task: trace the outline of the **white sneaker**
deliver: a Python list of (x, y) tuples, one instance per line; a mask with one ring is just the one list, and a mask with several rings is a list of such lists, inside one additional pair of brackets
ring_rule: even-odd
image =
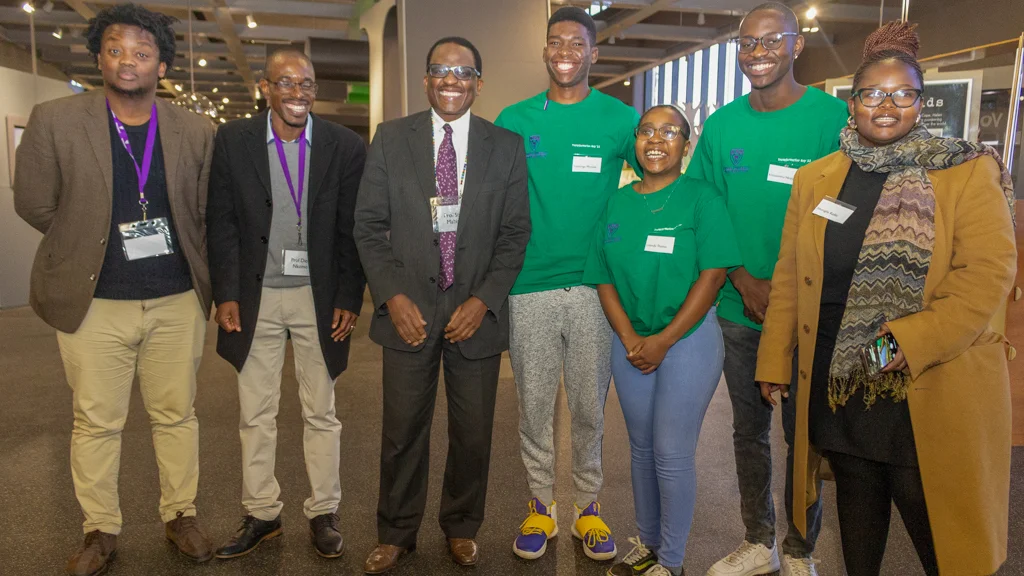
[(745, 541), (738, 549), (712, 566), (707, 573), (707, 576), (751, 576), (772, 574), (780, 570), (781, 566), (776, 546), (769, 548), (761, 544), (754, 544)]
[(781, 569), (781, 576), (818, 576), (815, 566), (817, 560), (810, 558), (796, 558), (784, 553)]
[(656, 564), (651, 567), (642, 573), (645, 576), (674, 576), (671, 572), (661, 564)]

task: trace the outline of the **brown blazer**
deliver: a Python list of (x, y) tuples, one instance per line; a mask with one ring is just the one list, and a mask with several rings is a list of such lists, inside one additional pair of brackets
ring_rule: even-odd
[[(1004, 561), (1007, 553), (1011, 434), (1010, 394), (1005, 337), (989, 328), (1007, 300), (1016, 271), (1015, 237), (1007, 203), (999, 185), (999, 169), (994, 159), (983, 157), (946, 170), (928, 172), (936, 195), (935, 243), (925, 286), (923, 311), (888, 323), (909, 364), (912, 379), (908, 400), (927, 507), (941, 575), (992, 575)], [(852, 162), (839, 151), (798, 170), (786, 216), (779, 258), (772, 281), (769, 306), (760, 343), (756, 380), (788, 385), (795, 346), (800, 348), (794, 471), (794, 501), (811, 505), (817, 498), (815, 480), (822, 459), (808, 440), (809, 387), (821, 295), (822, 257), (826, 220), (811, 213), (825, 195), (838, 195)], [(806, 530), (803, 514), (793, 515), (799, 530)]]
[[(96, 90), (39, 104), (33, 110), (17, 151), (14, 190), (15, 210), (22, 219), (44, 234), (34, 261), (31, 278), (30, 303), (38, 315), (51, 326), (63, 332), (75, 332), (88, 312), (104, 258), (112, 218), (113, 173), (111, 143), (104, 90)], [(180, 245), (191, 271), (193, 287), (208, 316), (212, 298), (206, 251), (205, 219), (208, 178), (213, 150), (214, 128), (210, 122), (160, 98), (156, 99), (170, 206)]]

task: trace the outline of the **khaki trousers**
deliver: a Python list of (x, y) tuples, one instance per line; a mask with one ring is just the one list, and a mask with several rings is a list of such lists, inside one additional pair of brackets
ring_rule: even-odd
[(243, 472), (243, 502), (248, 514), (262, 520), (272, 520), (280, 514), (284, 504), (279, 500), (280, 488), (275, 476), (277, 429), (276, 418), (279, 406), (281, 381), (287, 338), (290, 332), (304, 425), (303, 441), (305, 462), (312, 495), (303, 503), (306, 518), (336, 512), (341, 498), (340, 473), (340, 435), (342, 426), (335, 414), (334, 380), (330, 377), (320, 344), (311, 286), (293, 288), (263, 288), (252, 346), (238, 379), (240, 403), (240, 430)]
[(74, 425), (71, 446), (71, 467), (76, 494), (85, 517), (83, 532), (97, 530), (119, 535), (122, 522), (118, 492), (121, 435), (128, 413), (133, 379), (138, 374), (140, 391), (150, 419), (161, 488), (159, 511), (163, 522), (173, 520), (178, 512), (194, 516), (198, 477), (198, 424), (193, 407), (196, 391), (196, 374), (204, 347), (206, 319), (196, 294), (191, 290), (181, 294), (150, 300), (127, 301), (94, 299), (81, 326), (75, 333), (57, 332), (57, 338), (68, 382), (73, 392)]

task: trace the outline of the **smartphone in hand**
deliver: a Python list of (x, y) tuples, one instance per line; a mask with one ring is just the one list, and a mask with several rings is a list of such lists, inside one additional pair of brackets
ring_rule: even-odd
[(877, 378), (881, 376), (881, 370), (893, 360), (898, 350), (898, 345), (894, 337), (890, 334), (885, 334), (866, 347), (861, 349), (860, 354), (866, 373), (869, 378)]

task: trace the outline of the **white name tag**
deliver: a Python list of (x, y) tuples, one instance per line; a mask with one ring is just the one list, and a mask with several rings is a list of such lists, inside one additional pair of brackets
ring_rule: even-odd
[(649, 235), (645, 246), (645, 252), (652, 252), (668, 254), (672, 254), (674, 250), (675, 237), (651, 235)]
[(285, 249), (283, 257), (283, 274), (286, 276), (309, 276), (309, 268), (308, 255), (307, 251), (301, 250), (289, 250)]
[(790, 185), (792, 185), (797, 169), (774, 164), (770, 164), (767, 179), (768, 181)]
[(856, 209), (854, 206), (838, 201), (829, 197), (825, 197), (814, 210), (813, 214), (817, 215), (837, 223), (842, 224), (853, 214)]
[(130, 261), (168, 254), (167, 253), (171, 250), (164, 235), (150, 235), (140, 237), (124, 239), (124, 247), (127, 258)]
[(600, 173), (602, 165), (602, 157), (578, 156), (573, 156), (573, 161), (572, 172), (593, 173)]
[(436, 226), (436, 232), (457, 232), (460, 214), (460, 204), (445, 206), (438, 206), (436, 209), (436, 215), (437, 219)]

